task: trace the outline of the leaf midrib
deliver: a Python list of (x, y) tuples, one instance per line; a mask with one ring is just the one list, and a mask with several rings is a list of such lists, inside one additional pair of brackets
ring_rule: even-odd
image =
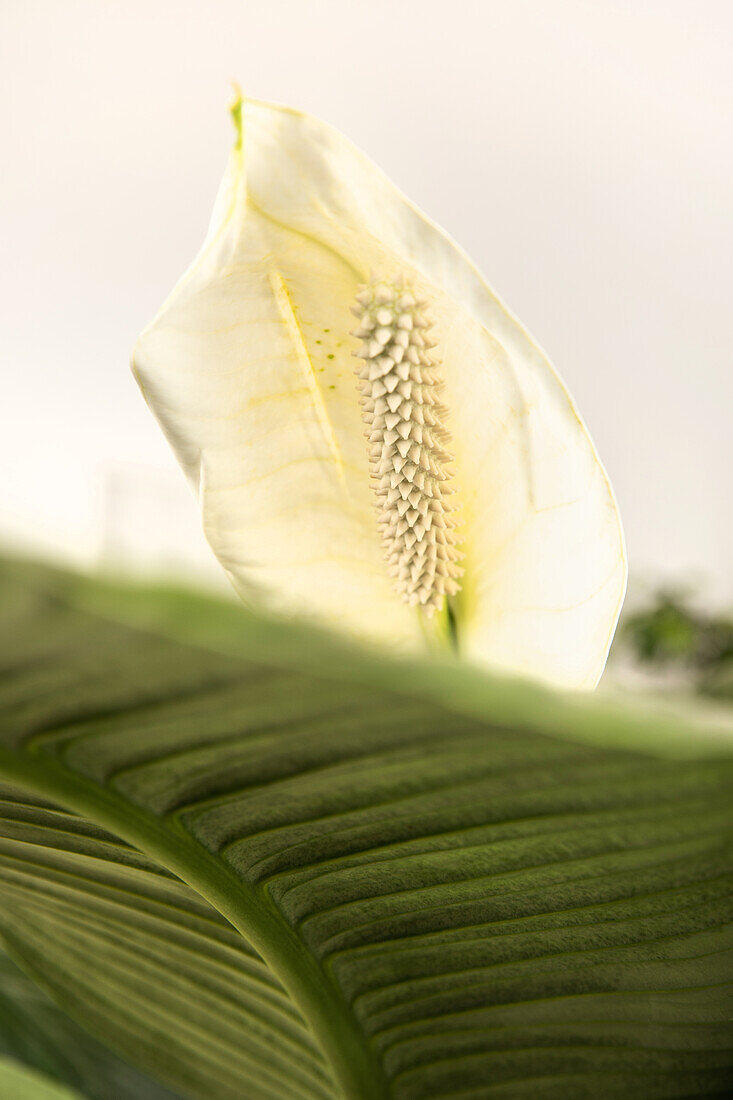
[(311, 1028), (346, 1100), (389, 1100), (390, 1090), (380, 1061), (361, 1031), (350, 1007), (264, 891), (238, 878), (234, 871), (194, 840), (177, 822), (164, 823), (146, 811), (71, 771), (57, 760), (37, 751), (23, 755), (0, 747), (0, 773), (38, 797), (63, 802), (65, 807), (92, 820), (161, 863), (217, 909), (255, 948), (290, 995)]

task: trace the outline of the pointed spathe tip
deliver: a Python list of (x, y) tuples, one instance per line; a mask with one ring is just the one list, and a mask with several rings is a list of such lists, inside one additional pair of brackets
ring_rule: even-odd
[(232, 84), (234, 95), (234, 99), (230, 106), (229, 111), (235, 127), (235, 149), (241, 150), (242, 146), (243, 130), (243, 120), (242, 115), (244, 98), (240, 86), (237, 81), (233, 80)]

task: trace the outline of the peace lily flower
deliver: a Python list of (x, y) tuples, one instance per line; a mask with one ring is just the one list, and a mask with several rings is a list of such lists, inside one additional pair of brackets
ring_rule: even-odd
[(446, 640), (468, 659), (571, 687), (593, 687), (601, 674), (625, 590), (626, 568), (620, 522), (609, 482), (572, 400), (548, 360), (458, 247), (403, 196), (367, 157), (330, 126), (297, 111), (240, 98), (233, 108), (237, 137), (202, 251), (136, 345), (132, 369), (198, 495), (207, 539), (241, 596), (285, 613), (305, 616), (404, 651)]

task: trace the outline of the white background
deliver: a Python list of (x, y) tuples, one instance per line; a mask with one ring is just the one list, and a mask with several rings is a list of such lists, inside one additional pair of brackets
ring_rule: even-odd
[(2, 110), (0, 352), (2, 356), (0, 538), (90, 562), (110, 542), (155, 565), (204, 560), (196, 516), (164, 443), (128, 372), (129, 348), (198, 249), (231, 139), (227, 110), (233, 78), (250, 94), (302, 107), (335, 124), (373, 157), (412, 198), (464, 246), (553, 359), (579, 404), (615, 486), (626, 528), (633, 577), (698, 579), (707, 598), (733, 603), (731, 271), (733, 252), (733, 3), (664, 0), (264, 0), (229, 2), (0, 0), (0, 83)]

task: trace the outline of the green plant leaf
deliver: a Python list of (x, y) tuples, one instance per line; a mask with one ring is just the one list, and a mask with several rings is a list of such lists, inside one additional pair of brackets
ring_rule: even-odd
[(731, 737), (596, 700), (566, 699), (528, 684), (494, 679), (446, 660), (397, 663), (299, 627), (268, 621), (207, 597), (90, 581), (37, 567), (6, 563), (0, 587), (5, 628), (0, 645), (0, 773), (27, 794), (5, 798), (0, 851), (1, 930), (13, 952), (64, 1007), (111, 1044), (191, 1097), (476, 1099), (482, 1097), (721, 1097), (729, 1093), (733, 1063), (731, 1032), (733, 869), (730, 803), (733, 780)]
[(15, 1100), (85, 1100), (81, 1095), (56, 1081), (11, 1059), (0, 1057), (0, 1096)]
[[(77, 816), (2, 791), (0, 874), (5, 911), (1, 923), (5, 942), (27, 971), (50, 991), (59, 1004), (123, 1055), (171, 1080), (186, 1096), (241, 1096), (241, 1081), (248, 1080), (252, 1097), (284, 1095), (286, 1089), (303, 1097), (328, 1095), (322, 1061), (285, 993), (240, 935), (197, 895), (138, 853)], [(282, 1065), (271, 1065), (273, 1049), (280, 1048)], [(119, 1100), (124, 1091), (116, 1085), (105, 1094)], [(303, 1087), (300, 1077), (312, 1078), (311, 1089)]]
[[(88, 1100), (177, 1100), (177, 1095), (161, 1084), (144, 1076), (135, 1067), (120, 1059), (81, 1028), (52, 1001), (45, 992), (24, 973), (6, 953), (0, 951), (0, 1058), (10, 1059), (80, 1092)], [(21, 814), (24, 800), (17, 789), (0, 788), (3, 804), (13, 800)], [(9, 900), (3, 888), (3, 899)]]

